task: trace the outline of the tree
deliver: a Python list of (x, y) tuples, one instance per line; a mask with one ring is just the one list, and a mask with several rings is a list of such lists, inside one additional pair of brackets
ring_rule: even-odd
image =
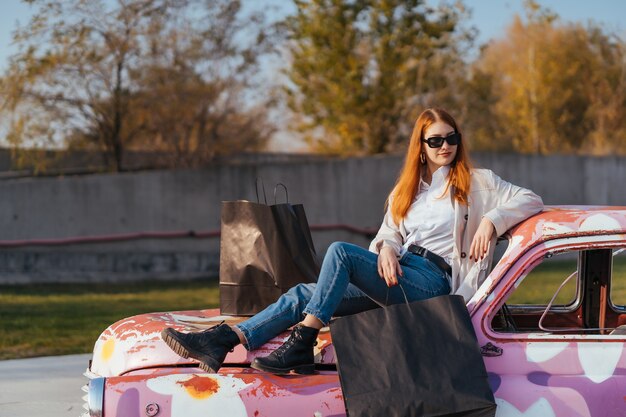
[(373, 154), (392, 150), (409, 136), (417, 111), (441, 97), (447, 83), (446, 66), (459, 61), (455, 48), (459, 37), (468, 35), (457, 30), (461, 10), (444, 5), (437, 9), (429, 8), (422, 0), (295, 0), (297, 11), (285, 21), (289, 39), (288, 48), (291, 65), (286, 71), (290, 84), (286, 89), (288, 107), (296, 114), (296, 129), (305, 134), (305, 138), (320, 151), (344, 154)]
[(606, 34), (601, 28), (591, 23), (586, 28), (579, 24), (561, 24), (557, 16), (528, 0), (526, 22), (516, 15), (504, 38), (493, 41), (483, 49), (480, 57), (474, 64), (468, 86), (468, 127), (476, 143), (488, 149), (509, 149), (529, 153), (562, 153), (587, 151), (607, 154), (618, 149), (626, 140), (625, 130), (626, 102), (626, 65), (623, 42)]
[(149, 53), (146, 58), (146, 69), (133, 76), (140, 88), (135, 97), (142, 108), (151, 110), (142, 118), (147, 128), (137, 141), (140, 146), (153, 146), (156, 138), (157, 148), (172, 155), (171, 160), (180, 166), (193, 166), (221, 154), (245, 150), (257, 150), (264, 146), (274, 129), (267, 121), (267, 108), (273, 105), (273, 99), (255, 76), (259, 69), (259, 57), (272, 51), (271, 38), (263, 24), (262, 15), (256, 14), (247, 19), (240, 19), (241, 2), (224, 0), (213, 1), (206, 20), (211, 24), (196, 30), (185, 29), (185, 22), (159, 22), (150, 29), (156, 33), (163, 33), (161, 26), (169, 26), (164, 36), (154, 37), (158, 42), (151, 45)]
[(590, 103), (586, 117), (593, 123), (593, 130), (581, 145), (580, 151), (596, 155), (610, 155), (614, 153), (626, 155), (626, 40), (606, 33), (598, 26), (593, 26), (587, 31), (594, 54), (593, 67), (593, 78), (587, 86), (589, 91)]
[[(15, 145), (34, 145), (44, 137), (55, 143), (69, 137), (72, 146), (90, 145), (101, 151), (112, 170), (123, 170), (123, 152), (130, 148), (174, 150), (184, 166), (234, 148), (228, 142), (258, 147), (266, 140), (269, 129), (264, 113), (246, 104), (246, 94), (261, 55), (268, 51), (269, 43), (258, 14), (240, 19), (241, 2), (225, 0), (118, 0), (114, 7), (102, 0), (28, 0), (37, 10), (27, 27), (17, 29), (13, 37), (20, 51), (12, 57), (8, 72), (2, 79), (2, 106), (11, 116), (9, 136)], [(246, 140), (238, 142), (232, 132), (243, 132)], [(241, 35), (241, 28), (247, 28), (248, 32)]]

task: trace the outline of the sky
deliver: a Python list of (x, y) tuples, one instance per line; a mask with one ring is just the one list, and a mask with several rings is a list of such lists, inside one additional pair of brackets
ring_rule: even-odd
[[(607, 29), (619, 32), (622, 38), (626, 38), (626, 0), (537, 0), (540, 5), (548, 8), (557, 14), (562, 21), (570, 21), (586, 23), (590, 20), (600, 23)], [(472, 14), (470, 23), (478, 28), (479, 32), (478, 44), (482, 44), (493, 38), (503, 35), (506, 28), (511, 22), (515, 14), (524, 15), (523, 0), (465, 0), (464, 3), (472, 10)]]

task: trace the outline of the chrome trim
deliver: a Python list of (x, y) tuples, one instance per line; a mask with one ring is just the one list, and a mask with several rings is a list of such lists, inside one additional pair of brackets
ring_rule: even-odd
[(160, 413), (160, 408), (158, 404), (156, 403), (151, 403), (147, 405), (145, 409), (146, 416), (151, 417), (153, 417)]
[(102, 377), (98, 377), (90, 380), (89, 382), (88, 395), (88, 408), (90, 417), (103, 417), (104, 395), (105, 384), (106, 378)]

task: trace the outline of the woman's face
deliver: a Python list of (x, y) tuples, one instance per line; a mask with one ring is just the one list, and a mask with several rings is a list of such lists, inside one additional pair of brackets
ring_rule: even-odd
[[(450, 145), (447, 141), (443, 141), (443, 145), (438, 148), (433, 148), (429, 147), (428, 143), (422, 143), (422, 149), (426, 156), (427, 164), (431, 173), (435, 171), (442, 166), (451, 164), (455, 157), (457, 152), (458, 145)], [(433, 137), (447, 137), (455, 132), (454, 128), (446, 123), (441, 121), (437, 121), (424, 130), (424, 140)]]

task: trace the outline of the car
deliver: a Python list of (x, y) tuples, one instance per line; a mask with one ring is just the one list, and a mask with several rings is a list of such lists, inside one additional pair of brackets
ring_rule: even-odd
[[(626, 416), (626, 252), (626, 207), (552, 206), (517, 225), (499, 239), (493, 269), (467, 304), (497, 406), (497, 417), (573, 417)], [(91, 380), (85, 385), (88, 415), (109, 417), (284, 416), (346, 416), (330, 331), (322, 328), (315, 348), (316, 374), (278, 376), (251, 369), (248, 364), (256, 357), (267, 355), (287, 339), (288, 331), (276, 337), (257, 350), (248, 353), (240, 344), (227, 357), (224, 365), (216, 375), (203, 372), (194, 361), (177, 356), (159, 337), (163, 327), (173, 327), (182, 331), (200, 331), (221, 322), (233, 324), (245, 318), (219, 315), (219, 309), (142, 314), (119, 321), (105, 330), (97, 340), (86, 376)]]

